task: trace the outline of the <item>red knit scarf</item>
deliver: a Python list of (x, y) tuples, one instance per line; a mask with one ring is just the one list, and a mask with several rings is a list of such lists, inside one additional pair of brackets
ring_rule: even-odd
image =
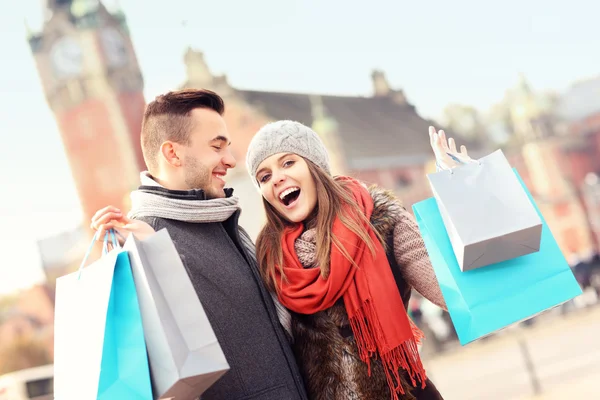
[[(369, 366), (369, 377), (371, 373), (371, 357), (381, 358), (393, 399), (397, 400), (399, 394), (404, 394), (399, 375), (399, 366), (407, 371), (414, 387), (417, 378), (425, 388), (426, 375), (418, 351), (417, 345), (423, 336), (420, 330), (410, 321), (398, 290), (384, 249), (370, 225), (364, 223), (376, 251), (375, 257), (365, 243), (337, 219), (333, 223), (333, 232), (359, 267), (355, 268), (334, 244), (331, 249), (329, 276), (324, 280), (320, 275), (320, 268), (303, 268), (295, 251), (295, 243), (303, 231), (303, 226), (286, 230), (283, 235), (282, 242), (284, 261), (283, 269), (287, 280), (282, 280), (277, 268), (277, 280), (282, 284), (279, 298), (282, 304), (295, 312), (303, 314), (313, 314), (327, 309), (333, 306), (339, 298), (343, 299), (361, 359)], [(343, 178), (347, 183), (360, 209), (369, 221), (374, 208), (373, 201), (368, 191), (358, 182), (349, 178)]]

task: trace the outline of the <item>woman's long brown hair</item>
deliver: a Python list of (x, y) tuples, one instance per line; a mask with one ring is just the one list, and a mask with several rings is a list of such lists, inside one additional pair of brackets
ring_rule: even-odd
[[(357, 235), (365, 243), (374, 255), (375, 249), (365, 225), (372, 228), (347, 187), (346, 182), (336, 180), (330, 176), (309, 160), (304, 159), (316, 185), (317, 203), (311, 219), (310, 228), (316, 228), (317, 253), (316, 258), (322, 277), (326, 278), (329, 274), (330, 256), (332, 244), (336, 246), (347, 259), (357, 268), (356, 264), (339, 240), (332, 232), (333, 221), (338, 217), (343, 225)], [(280, 288), (276, 281), (276, 268), (280, 271), (281, 279), (285, 280), (285, 275), (283, 269), (283, 254), (281, 240), (285, 229), (296, 226), (282, 217), (263, 197), (263, 202), (266, 212), (267, 222), (259, 234), (256, 242), (257, 252), (257, 258), (263, 280), (269, 289), (278, 293)], [(377, 234), (378, 240), (382, 240)]]

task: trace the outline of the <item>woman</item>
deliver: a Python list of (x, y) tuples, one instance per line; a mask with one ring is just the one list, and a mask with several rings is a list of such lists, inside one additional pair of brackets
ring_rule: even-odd
[[(412, 287), (436, 305), (445, 309), (445, 304), (418, 229), (412, 217), (390, 192), (376, 187), (367, 188), (354, 179), (346, 177), (330, 177), (328, 152), (316, 133), (304, 125), (290, 121), (280, 121), (264, 126), (251, 141), (247, 156), (248, 170), (263, 196), (268, 221), (257, 239), (257, 255), (265, 283), (289, 311), (291, 318), (280, 318), (290, 336), (311, 399), (345, 400), (356, 399), (443, 399), (434, 385), (426, 377), (417, 349), (422, 334), (409, 320), (406, 311)], [(447, 143), (443, 131), (438, 134), (430, 127), (430, 137), (438, 165), (451, 169), (463, 157), (468, 158), (464, 146), (458, 154), (452, 140)], [(129, 221), (124, 233), (149, 234), (153, 229), (140, 221)], [(106, 218), (108, 214), (99, 213), (91, 225), (98, 229), (119, 226)]]
[[(297, 360), (302, 370), (309, 395), (313, 399), (441, 399), (439, 392), (427, 378), (417, 350), (422, 334), (409, 319), (406, 311), (412, 287), (433, 303), (445, 309), (445, 304), (417, 226), (412, 217), (391, 193), (377, 187), (368, 188), (350, 177), (331, 177), (327, 151), (316, 133), (302, 124), (291, 121), (279, 121), (264, 126), (252, 140), (247, 153), (247, 168), (263, 197), (267, 221), (257, 240), (257, 257), (265, 283), (291, 313), (290, 329)], [(438, 135), (431, 127), (430, 136), (439, 167), (453, 167), (461, 158), (468, 158), (464, 145), (458, 154), (452, 139), (448, 145), (442, 130)]]

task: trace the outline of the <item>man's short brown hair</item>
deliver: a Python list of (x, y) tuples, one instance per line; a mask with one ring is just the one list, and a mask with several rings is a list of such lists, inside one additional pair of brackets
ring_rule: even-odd
[(177, 91), (172, 91), (156, 97), (146, 108), (142, 124), (141, 137), (141, 146), (144, 159), (150, 171), (155, 170), (158, 166), (157, 157), (161, 146), (166, 140), (181, 144), (189, 145), (192, 126), (190, 114), (193, 109), (202, 108), (212, 109), (222, 116), (225, 110), (223, 99), (212, 91), (205, 89), (184, 89)]

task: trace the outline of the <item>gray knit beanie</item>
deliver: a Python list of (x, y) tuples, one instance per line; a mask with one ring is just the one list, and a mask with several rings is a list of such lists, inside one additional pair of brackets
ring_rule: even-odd
[(310, 128), (298, 122), (287, 120), (283, 120), (265, 124), (256, 134), (251, 141), (249, 145), (246, 158), (247, 168), (254, 183), (258, 188), (259, 185), (256, 179), (256, 174), (258, 167), (262, 161), (275, 154), (288, 152), (296, 154), (309, 160), (330, 174), (329, 157), (327, 150), (317, 133)]

